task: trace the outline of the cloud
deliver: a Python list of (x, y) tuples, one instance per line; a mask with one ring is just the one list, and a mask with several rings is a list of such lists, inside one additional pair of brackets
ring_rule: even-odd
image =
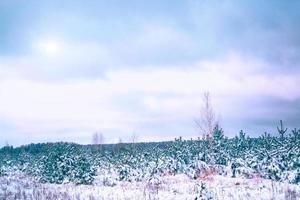
[[(88, 43), (78, 43), (63, 41), (52, 39), (48, 39), (40, 40), (38, 39), (32, 42), (32, 47), (30, 52), (25, 55), (11, 56), (0, 56), (0, 78), (18, 78), (32, 80), (51, 81), (61, 81), (79, 78), (95, 78), (100, 77), (105, 69), (109, 66), (113, 64), (113, 59), (111, 59), (109, 49), (100, 44)], [(57, 52), (49, 52), (50, 45), (55, 46)]]
[(277, 66), (279, 70), (285, 69), (281, 66), (288, 65), (289, 70), (293, 68), (296, 61), (299, 65), (299, 57), (300, 53), (299, 44), (299, 38), (300, 30), (297, 25), (300, 15), (298, 11), (300, 4), (296, 1), (292, 1), (288, 3), (279, 1), (274, 2), (264, 1), (265, 2), (257, 1), (221, 1), (188, 1), (189, 9), (188, 17), (193, 25), (193, 32), (199, 39), (199, 43), (203, 45), (198, 47), (203, 54), (215, 55), (223, 55), (229, 51), (235, 51), (239, 52), (266, 60), (271, 63), (276, 64), (273, 69)]
[(63, 81), (75, 79), (96, 79), (102, 76), (106, 71), (118, 69), (133, 69), (137, 67), (147, 68), (156, 66), (162, 60), (168, 61), (172, 60), (180, 53), (186, 51), (191, 51), (193, 48), (193, 42), (186, 32), (167, 25), (159, 24), (143, 24), (136, 31), (116, 42), (109, 44), (95, 40), (90, 41), (72, 40), (62, 37), (55, 37), (50, 34), (42, 34), (32, 38), (29, 43), (26, 53), (15, 55), (0, 55), (0, 77), (19, 77), (22, 79), (46, 81)]
[(179, 95), (193, 95), (201, 93), (205, 90), (210, 90), (213, 92), (218, 94), (251, 96), (252, 95), (264, 95), (287, 99), (294, 99), (300, 97), (297, 88), (299, 74), (281, 74), (263, 73), (267, 63), (253, 60), (244, 59), (238, 56), (230, 56), (226, 59), (217, 61), (202, 61), (190, 66), (172, 67), (163, 67), (160, 69), (125, 70), (107, 72), (106, 79), (111, 80), (114, 88), (122, 88), (122, 86), (129, 89), (131, 91), (153, 93), (173, 93)]
[(284, 119), (291, 121), (290, 125), (296, 125), (300, 95), (298, 87), (300, 78), (299, 61), (300, 56), (298, 20), (300, 16), (298, 11), (300, 4), (295, 1), (291, 2), (225, 1), (181, 1), (170, 4), (161, 2), (134, 2), (130, 7), (127, 3), (107, 4), (102, 2), (83, 4), (81, 2), (61, 4), (53, 1), (38, 3), (32, 1), (23, 5), (15, 2), (0, 4), (0, 10), (10, 12), (2, 12), (0, 19), (3, 25), (0, 29), (1, 40), (0, 53), (0, 115), (2, 132), (0, 134), (10, 141), (37, 141), (65, 139), (81, 142), (90, 142), (89, 133), (101, 128), (108, 136), (108, 140), (125, 135), (132, 131), (142, 132), (141, 138), (156, 138), (173, 139), (174, 135), (192, 136), (197, 134), (193, 126), (193, 118), (198, 115), (203, 91), (209, 90), (212, 94), (214, 104), (226, 133), (233, 135), (241, 128), (247, 128), (253, 135), (255, 131), (270, 127), (275, 119)]
[[(213, 96), (213, 102), (227, 130), (234, 130), (242, 128), (237, 125), (231, 125), (232, 121), (241, 121), (246, 118), (240, 115), (242, 111), (248, 116), (247, 120), (254, 118), (265, 119), (269, 117), (265, 115), (257, 116), (257, 112), (248, 109), (250, 102), (259, 99), (277, 99), (284, 102), (292, 102), (300, 100), (300, 93), (297, 87), (300, 83), (299, 74), (274, 74), (262, 73), (267, 63), (257, 60), (249, 60), (238, 55), (230, 54), (226, 59), (218, 61), (201, 61), (189, 66), (154, 68), (148, 68), (107, 71), (102, 78), (94, 79), (79, 79), (57, 82), (20, 79), (2, 79), (0, 83), (0, 97), (1, 101), (0, 116), (14, 125), (17, 134), (26, 134), (32, 138), (41, 138), (42, 131), (51, 134), (51, 138), (57, 138), (65, 132), (67, 134), (66, 139), (71, 140), (80, 136), (82, 141), (89, 142), (90, 133), (100, 129), (107, 133), (114, 134), (111, 138), (129, 134), (134, 131), (144, 131), (140, 134), (169, 135), (163, 132), (164, 126), (169, 123), (172, 134), (182, 134), (184, 129), (187, 129), (186, 136), (196, 135), (192, 122), (197, 115), (200, 107), (203, 92), (209, 90)], [(276, 108), (259, 103), (255, 106), (255, 110), (265, 110), (264, 113), (270, 113)], [(150, 124), (149, 130), (145, 129)], [(170, 136), (170, 140), (175, 135)]]

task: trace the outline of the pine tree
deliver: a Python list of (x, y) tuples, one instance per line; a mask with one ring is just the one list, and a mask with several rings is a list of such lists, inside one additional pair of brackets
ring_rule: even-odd
[(285, 136), (285, 134), (287, 130), (287, 128), (284, 128), (282, 120), (280, 120), (280, 127), (277, 126), (278, 133), (280, 134), (280, 139), (283, 140)]

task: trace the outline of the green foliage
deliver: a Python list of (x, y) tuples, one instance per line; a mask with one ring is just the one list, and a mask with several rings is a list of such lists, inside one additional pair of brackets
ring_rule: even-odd
[(286, 134), (286, 130), (281, 121), (278, 137), (267, 133), (257, 138), (251, 138), (242, 131), (235, 137), (230, 139), (224, 136), (223, 130), (218, 126), (215, 127), (212, 137), (205, 140), (185, 140), (181, 137), (174, 141), (153, 143), (136, 143), (134, 149), (133, 153), (131, 144), (122, 143), (122, 145), (103, 145), (103, 152), (94, 151), (92, 145), (79, 145), (71, 143), (59, 143), (31, 144), (17, 148), (7, 147), (0, 149), (0, 175), (4, 175), (9, 171), (14, 171), (19, 170), (39, 178), (42, 182), (57, 183), (65, 183), (72, 182), (78, 184), (92, 184), (98, 169), (98, 174), (107, 185), (114, 185), (114, 181), (120, 180), (125, 181), (131, 181), (154, 180), (161, 176), (178, 174), (183, 173), (192, 178), (197, 178), (201, 173), (209, 168), (214, 168), (219, 174), (231, 176), (235, 177), (242, 176), (250, 178), (256, 173), (263, 177), (275, 180), (282, 181), (287, 180), (292, 183), (300, 183), (300, 129), (293, 129), (291, 134)]
[(79, 152), (72, 146), (66, 145), (66, 148), (58, 148), (53, 151), (47, 155), (42, 157), (39, 161), (39, 171), (40, 179), (45, 182), (56, 183), (65, 183), (72, 182), (78, 184), (90, 184), (94, 181), (95, 171), (90, 162), (86, 157), (85, 152)]

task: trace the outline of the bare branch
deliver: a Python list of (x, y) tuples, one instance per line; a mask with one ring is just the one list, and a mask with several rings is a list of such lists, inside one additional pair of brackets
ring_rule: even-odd
[(213, 107), (211, 101), (210, 93), (208, 92), (204, 92), (203, 97), (203, 105), (200, 114), (199, 118), (195, 119), (195, 123), (201, 135), (202, 134), (204, 137), (205, 138), (211, 138), (213, 134), (213, 130), (217, 123)]

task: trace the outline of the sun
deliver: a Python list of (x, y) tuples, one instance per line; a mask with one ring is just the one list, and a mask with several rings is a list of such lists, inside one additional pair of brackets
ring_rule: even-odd
[(53, 40), (44, 40), (46, 41), (42, 41), (38, 42), (38, 51), (43, 54), (49, 56), (56, 56), (60, 54), (61, 52), (62, 54), (62, 48), (61, 44), (57, 41)]

